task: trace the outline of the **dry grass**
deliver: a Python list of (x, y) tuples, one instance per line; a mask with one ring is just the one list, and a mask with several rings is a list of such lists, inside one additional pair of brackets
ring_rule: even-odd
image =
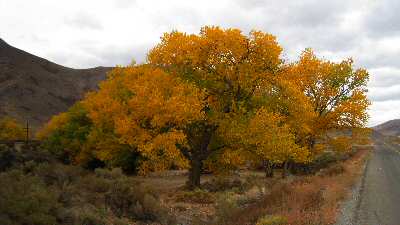
[(277, 215), (285, 217), (290, 225), (325, 225), (334, 224), (338, 210), (340, 201), (344, 199), (355, 182), (362, 172), (361, 169), (368, 155), (368, 150), (360, 150), (351, 158), (327, 168), (317, 175), (297, 178), (290, 182), (281, 181), (275, 184), (270, 191), (259, 201), (255, 202), (234, 215), (230, 219), (229, 224), (236, 225), (256, 224), (257, 220), (266, 215)]
[[(186, 180), (186, 174), (163, 174), (156, 176), (143, 178), (135, 177), (141, 182), (149, 186), (155, 187), (165, 205), (169, 206), (171, 211), (181, 224), (204, 225), (208, 224), (219, 225), (243, 225), (266, 224), (277, 224), (262, 222), (262, 218), (281, 218), (290, 225), (325, 225), (334, 224), (339, 207), (339, 202), (343, 200), (359, 176), (369, 150), (361, 150), (345, 161), (330, 164), (327, 168), (321, 169), (316, 175), (304, 176), (293, 176), (286, 179), (280, 179), (278, 171), (276, 177), (266, 179), (263, 174), (253, 171), (242, 171), (239, 176), (229, 177), (232, 183), (225, 180), (219, 180), (214, 175), (206, 175), (202, 178), (203, 190), (198, 190), (193, 192), (185, 191), (183, 187)], [(236, 178), (241, 180), (241, 185), (231, 185), (235, 182)]]

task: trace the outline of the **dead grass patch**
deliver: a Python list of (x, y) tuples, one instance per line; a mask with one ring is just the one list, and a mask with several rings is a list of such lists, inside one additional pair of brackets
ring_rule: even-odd
[(205, 190), (199, 189), (197, 189), (193, 191), (187, 191), (178, 193), (176, 197), (176, 201), (181, 202), (191, 203), (206, 204), (211, 204), (215, 202), (215, 196), (211, 193)]
[(271, 215), (277, 215), (286, 218), (289, 225), (325, 225), (334, 224), (339, 206), (339, 202), (343, 200), (361, 173), (362, 167), (368, 155), (369, 150), (360, 150), (348, 160), (331, 165), (318, 175), (299, 177), (290, 182), (281, 181), (274, 184), (269, 192), (260, 200), (242, 209), (230, 218), (227, 224), (236, 225), (249, 225), (256, 224), (259, 219)]

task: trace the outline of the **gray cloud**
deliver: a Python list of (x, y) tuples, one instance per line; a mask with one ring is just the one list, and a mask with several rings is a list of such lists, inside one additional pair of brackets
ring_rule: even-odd
[(84, 12), (80, 12), (74, 15), (75, 16), (65, 18), (65, 23), (68, 25), (79, 28), (80, 29), (86, 29), (101, 30), (103, 27), (100, 21), (95, 18), (94, 16)]
[(370, 87), (369, 90), (369, 95), (371, 100), (375, 102), (393, 100), (400, 100), (400, 85), (398, 82), (397, 84), (392, 86), (386, 87)]
[[(75, 47), (80, 51), (71, 51), (67, 54), (63, 53), (55, 52), (50, 53), (49, 56), (59, 63), (63, 65), (68, 65), (74, 68), (82, 68), (100, 66), (107, 66), (112, 67), (118, 65), (124, 66), (130, 64), (134, 60), (138, 63), (142, 63), (145, 58), (147, 51), (152, 46), (147, 46), (143, 45), (137, 46), (133, 45), (129, 46), (119, 46), (116, 44), (108, 45), (104, 45), (100, 42), (96, 41), (82, 40), (75, 43)], [(91, 65), (89, 66), (81, 66), (83, 65)]]
[(400, 68), (384, 67), (382, 68), (369, 70), (369, 71), (372, 75), (370, 81), (369, 86), (375, 88), (384, 88), (393, 86), (398, 85), (400, 84)]
[[(290, 60), (295, 60), (304, 48), (312, 47), (320, 57), (335, 61), (353, 56), (357, 66), (369, 69), (371, 76), (369, 96), (373, 102), (371, 109), (371, 124), (394, 118), (400, 117), (400, 45), (400, 3), (396, 0), (334, 0), (330, 1), (310, 0), (287, 0), (283, 1), (263, 0), (237, 0), (225, 1), (205, 0), (201, 1), (161, 0), (148, 1), (144, 0), (119, 0), (90, 2), (77, 0), (59, 1), (44, 0), (37, 4), (32, 1), (13, 0), (8, 3), (7, 11), (0, 7), (0, 32), (4, 39), (19, 47), (64, 65), (77, 68), (100, 66), (126, 65), (134, 58), (139, 62), (143, 61), (148, 50), (158, 42), (161, 35), (174, 29), (190, 33), (197, 33), (203, 25), (219, 25), (226, 28), (230, 27), (241, 28), (245, 34), (254, 28), (276, 35), (280, 44), (284, 47), (284, 58)], [(44, 21), (34, 15), (45, 14), (52, 19)]]
[(112, 66), (120, 65), (125, 66), (129, 64), (134, 60), (138, 63), (142, 63), (147, 53), (146, 49), (150, 49), (150, 46), (122, 46), (124, 47), (118, 46), (109, 45), (98, 48), (83, 48), (86, 54), (92, 57), (97, 59), (97, 65)]
[(397, 21), (400, 21), (400, 13), (399, 15), (400, 7), (400, 2), (396, 0), (380, 0), (375, 2), (365, 15), (366, 19), (364, 21), (364, 27), (370, 36), (377, 38), (391, 36), (396, 35), (396, 36), (400, 34), (400, 23)]
[(387, 101), (382, 101), (374, 102), (369, 111), (370, 113), (370, 123), (369, 121), (370, 126), (374, 126), (391, 119), (396, 119), (400, 118), (400, 112), (395, 109), (400, 109), (400, 101), (396, 100), (389, 100)]
[(126, 9), (130, 7), (135, 4), (136, 4), (136, 1), (134, 0), (114, 0), (114, 3), (117, 8)]

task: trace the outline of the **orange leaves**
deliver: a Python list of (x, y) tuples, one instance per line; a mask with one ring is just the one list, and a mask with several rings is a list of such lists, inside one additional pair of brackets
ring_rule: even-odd
[(180, 81), (179, 78), (175, 78), (159, 70), (154, 70), (149, 74), (144, 74), (128, 87), (134, 96), (128, 100), (127, 104), (129, 108), (134, 110), (135, 112), (132, 116), (136, 117), (136, 119), (145, 118), (151, 118), (150, 123), (151, 127), (165, 127), (168, 123), (180, 126), (193, 120), (201, 119), (203, 115), (202, 111), (204, 95), (201, 90), (197, 89), (192, 85), (185, 82)]
[(273, 162), (279, 163), (291, 160), (298, 162), (308, 162), (310, 153), (307, 149), (300, 146), (295, 143), (295, 135), (291, 133), (290, 128), (287, 124), (283, 124), (283, 117), (277, 114), (268, 112), (266, 108), (262, 108), (257, 111), (255, 116), (250, 120), (248, 132), (249, 136), (245, 137), (250, 141), (250, 144), (256, 145), (256, 154), (265, 159), (271, 160)]
[[(193, 53), (197, 51), (199, 46), (197, 44), (199, 38), (195, 35), (189, 35), (185, 33), (175, 31), (170, 33), (165, 33), (161, 39), (161, 43), (154, 47), (149, 53), (147, 57), (147, 61), (163, 66), (172, 65), (176, 65), (184, 63), (197, 63), (199, 59)], [(192, 57), (187, 57), (189, 55)], [(165, 43), (169, 43), (168, 45)]]
[(302, 54), (298, 62), (288, 66), (285, 71), (287, 79), (292, 83), (295, 84), (303, 91), (315, 114), (311, 126), (313, 132), (309, 133), (313, 136), (322, 136), (331, 129), (335, 129), (361, 127), (365, 127), (368, 119), (367, 110), (370, 104), (366, 95), (369, 76), (368, 72), (363, 69), (353, 69), (353, 59), (344, 60), (338, 63), (328, 61), (317, 58), (311, 49), (307, 49)]
[[(237, 29), (223, 29), (219, 27), (203, 27), (198, 34), (187, 34), (176, 31), (164, 34), (160, 42), (148, 53), (146, 64), (115, 68), (108, 75), (108, 79), (100, 84), (100, 90), (88, 94), (82, 103), (91, 122), (90, 132), (83, 137), (85, 153), (90, 152), (102, 161), (112, 161), (120, 151), (130, 151), (138, 153), (145, 159), (141, 166), (141, 172), (145, 173), (151, 170), (165, 169), (172, 165), (186, 168), (190, 159), (191, 165), (199, 166), (208, 160), (217, 162), (217, 167), (229, 167), (229, 164), (243, 164), (249, 157), (278, 163), (290, 161), (305, 162), (325, 147), (315, 143), (315, 138), (322, 136), (332, 128), (355, 127), (364, 127), (368, 117), (366, 111), (369, 105), (366, 95), (367, 71), (361, 69), (355, 70), (351, 59), (336, 63), (320, 59), (309, 48), (303, 52), (298, 62), (287, 64), (281, 59), (282, 47), (278, 44), (275, 36), (259, 31), (252, 31), (247, 36)], [(56, 127), (63, 126), (65, 114), (61, 114), (48, 125), (43, 133), (51, 133)], [(344, 139), (339, 139), (333, 144), (347, 149)], [(221, 156), (219, 160), (209, 160), (210, 156)], [(75, 127), (71, 126), (68, 131), (74, 131)], [(190, 170), (200, 172), (201, 168)]]
[[(274, 69), (283, 62), (280, 58), (280, 55), (283, 50), (277, 43), (276, 37), (270, 34), (265, 33), (260, 31), (253, 30), (250, 34), (250, 44), (251, 54), (253, 55), (252, 59), (254, 64), (260, 65), (261, 69), (263, 68)], [(260, 72), (266, 72), (261, 70)]]
[[(179, 151), (175, 145), (186, 145), (186, 137), (182, 130), (190, 123), (194, 121), (203, 120), (205, 115), (203, 109), (205, 96), (203, 91), (190, 84), (159, 69), (154, 68), (150, 66), (139, 66), (123, 68), (117, 68), (109, 74), (109, 79), (102, 84), (99, 91), (88, 95), (84, 102), (85, 107), (87, 108), (90, 116), (96, 126), (110, 128), (115, 134), (121, 144), (127, 144), (133, 148), (137, 149), (143, 156), (151, 161), (161, 163), (159, 159), (161, 157), (164, 161), (181, 165), (185, 165)], [(147, 162), (144, 168), (161, 168), (168, 167), (166, 163), (163, 167), (152, 165), (153, 163)], [(103, 155), (99, 153), (103, 158), (108, 157), (108, 154)], [(99, 152), (103, 152), (100, 148)], [(178, 162), (173, 160), (181, 160)]]
[(239, 149), (244, 156), (246, 151), (256, 155), (256, 160), (269, 160), (275, 163), (281, 163), (290, 160), (298, 162), (307, 162), (310, 158), (310, 153), (308, 149), (300, 146), (295, 142), (295, 136), (288, 125), (284, 123), (284, 117), (276, 113), (271, 113), (264, 107), (257, 110), (255, 114), (244, 120), (235, 120), (227, 121), (221, 129), (225, 137), (230, 141), (232, 145)]
[(336, 137), (329, 140), (329, 145), (332, 146), (333, 149), (338, 152), (348, 152), (351, 150), (352, 144), (352, 140), (350, 137), (342, 136), (338, 136), (340, 137)]
[(353, 95), (351, 99), (345, 102), (336, 109), (332, 114), (331, 118), (335, 118), (337, 122), (336, 127), (349, 127), (347, 128), (355, 127), (360, 128), (364, 127), (369, 117), (366, 110), (363, 110), (369, 108), (370, 103), (363, 94), (359, 96)]
[(277, 44), (275, 36), (258, 31), (251, 32), (249, 36), (243, 35), (241, 31), (237, 29), (222, 29), (218, 27), (203, 27), (198, 35), (188, 35), (184, 33), (174, 32), (167, 34), (161, 39), (161, 43), (151, 50), (148, 56), (148, 63), (160, 66), (178, 76), (195, 84), (200, 87), (205, 88), (213, 101), (209, 105), (211, 110), (215, 113), (236, 110), (235, 107), (240, 106), (239, 102), (248, 101), (254, 95), (255, 91), (261, 87), (264, 81), (270, 79), (272, 74), (276, 72), (282, 61), (279, 57), (283, 49)]
[(57, 129), (58, 129), (63, 126), (67, 123), (69, 118), (67, 113), (60, 113), (59, 115), (53, 116), (49, 122), (40, 130), (38, 132), (36, 135), (36, 137), (40, 140), (42, 140), (46, 138)]
[(159, 170), (163, 170), (168, 169), (172, 164), (180, 168), (186, 168), (188, 165), (187, 159), (184, 158), (176, 146), (177, 144), (182, 145), (186, 145), (186, 135), (181, 131), (177, 130), (173, 130), (166, 133), (162, 133), (157, 135), (152, 139), (143, 145), (139, 147), (143, 156), (147, 158), (145, 165), (141, 167), (140, 173), (145, 174), (150, 171)]

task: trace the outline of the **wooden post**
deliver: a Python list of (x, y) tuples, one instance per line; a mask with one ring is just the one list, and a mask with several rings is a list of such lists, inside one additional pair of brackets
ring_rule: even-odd
[(26, 132), (26, 136), (25, 140), (28, 144), (29, 140), (29, 122), (30, 121), (26, 120), (26, 129), (25, 127)]

